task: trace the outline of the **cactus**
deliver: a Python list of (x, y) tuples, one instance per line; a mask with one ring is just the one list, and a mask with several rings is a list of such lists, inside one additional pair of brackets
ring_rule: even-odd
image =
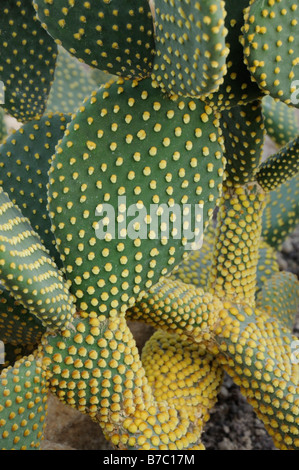
[(296, 138), (298, 133), (298, 114), (294, 108), (287, 105), (281, 101), (277, 101), (269, 95), (266, 95), (262, 101), (264, 120), (265, 127), (268, 135), (277, 146), (280, 147), (286, 146), (288, 143)]
[[(0, 22), (0, 43), (6, 67), (0, 65), (0, 79), (4, 83), (5, 101), (0, 110), (17, 118), (21, 127), (10, 135), (0, 129), (0, 339), (6, 347), (0, 371), (0, 425), (3, 449), (42, 449), (48, 392), (55, 394), (62, 402), (89, 416), (102, 430), (107, 440), (118, 450), (204, 450), (202, 435), (219, 393), (225, 371), (232, 378), (255, 411), (279, 450), (299, 449), (299, 365), (291, 345), (297, 340), (292, 331), (299, 304), (299, 283), (296, 275), (279, 270), (278, 253), (284, 241), (298, 223), (298, 125), (295, 109), (298, 39), (294, 30), (299, 18), (296, 2), (249, 0), (156, 0), (155, 5), (145, 0), (99, 0), (96, 4), (75, 0), (4, 0)], [(146, 323), (157, 329), (139, 353), (128, 324), (130, 320)], [(264, 159), (263, 153), (266, 133), (278, 145), (274, 154)]]
[(45, 32), (37, 18), (32, 2), (21, 0), (4, 0), (1, 4), (1, 18), (0, 22), (1, 36), (1, 55), (2, 59), (0, 67), (0, 80), (4, 83), (5, 101), (3, 106), (6, 112), (21, 122), (26, 122), (40, 115), (44, 112), (51, 85), (53, 81), (57, 54), (57, 46), (54, 40)]

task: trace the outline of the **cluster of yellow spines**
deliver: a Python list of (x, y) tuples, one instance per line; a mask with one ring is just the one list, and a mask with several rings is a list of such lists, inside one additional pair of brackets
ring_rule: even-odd
[(153, 66), (152, 79), (157, 81), (162, 89), (171, 93), (187, 96), (203, 96), (216, 91), (223, 82), (223, 77), (227, 71), (226, 60), (229, 50), (226, 45), (225, 40), (227, 33), (224, 20), (226, 14), (223, 1), (216, 0), (212, 3), (187, 0), (177, 0), (170, 2), (166, 0), (156, 0), (155, 19), (157, 51)]
[[(71, 0), (62, 6), (53, 0), (34, 0), (33, 4), (43, 27), (54, 37), (57, 44), (64, 47), (81, 61), (91, 66), (107, 72), (131, 78), (136, 77), (144, 78), (150, 74), (154, 53), (153, 23), (149, 5), (147, 1), (137, 0), (133, 3), (127, 0), (121, 2), (102, 0), (95, 5), (93, 1), (85, 1)], [(71, 32), (71, 42), (68, 36)]]

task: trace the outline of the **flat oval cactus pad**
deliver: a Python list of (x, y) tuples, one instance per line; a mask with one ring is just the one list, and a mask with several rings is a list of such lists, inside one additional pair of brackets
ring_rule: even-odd
[(38, 16), (44, 27), (55, 40), (72, 54), (85, 63), (108, 73), (129, 77), (141, 77), (148, 76), (152, 67), (152, 61), (154, 53), (153, 22), (149, 5), (147, 0), (98, 0), (94, 2), (83, 2), (79, 0), (57, 0), (49, 2), (48, 0), (34, 0), (34, 5), (37, 11)]
[[(139, 81), (119, 80), (100, 89), (80, 109), (70, 124), (60, 145), (57, 149), (50, 173), (49, 202), (50, 214), (57, 243), (68, 277), (72, 282), (72, 291), (79, 301), (80, 309), (105, 313), (113, 309), (126, 308), (143, 292), (174, 267), (183, 257), (189, 239), (180, 229), (183, 218), (183, 205), (190, 204), (193, 218), (195, 206), (202, 205), (201, 223), (204, 228), (213, 212), (221, 187), (224, 161), (222, 155), (223, 149), (218, 120), (209, 107), (199, 101), (175, 97), (168, 99), (159, 87), (155, 88), (150, 79)], [(176, 212), (169, 225), (161, 220), (154, 226), (160, 211), (167, 215), (167, 211)]]

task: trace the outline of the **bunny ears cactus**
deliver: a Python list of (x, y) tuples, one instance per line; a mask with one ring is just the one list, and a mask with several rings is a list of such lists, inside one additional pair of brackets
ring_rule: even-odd
[[(0, 377), (0, 429), (4, 449), (41, 448), (49, 390), (63, 402), (86, 414), (102, 428), (105, 436), (117, 449), (204, 450), (201, 437), (226, 371), (234, 380), (269, 432), (277, 449), (299, 449), (299, 365), (293, 357), (292, 342), (297, 339), (291, 332), (299, 304), (299, 281), (293, 274), (280, 272), (276, 252), (298, 222), (298, 126), (292, 100), (299, 61), (296, 30), (299, 10), (294, 1), (261, 0), (157, 0), (153, 6), (145, 0), (100, 0), (96, 1), (62, 0), (6, 0), (0, 20), (0, 46), (6, 65), (0, 64), (0, 74), (6, 97), (3, 109), (23, 124), (19, 130), (8, 136), (0, 115), (0, 230), (0, 339), (5, 345), (6, 354)], [(150, 324), (157, 329), (140, 354), (126, 320), (135, 320)], [(266, 159), (262, 159), (266, 132), (277, 143), (277, 151)], [(97, 71), (108, 78), (99, 88), (95, 81)], [(215, 206), (219, 206), (215, 228), (213, 218)]]

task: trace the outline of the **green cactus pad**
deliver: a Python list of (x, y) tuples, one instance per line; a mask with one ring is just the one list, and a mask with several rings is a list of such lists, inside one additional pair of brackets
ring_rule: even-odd
[(221, 113), (221, 127), (223, 132), (225, 149), (225, 156), (227, 161), (226, 170), (227, 178), (232, 181), (238, 184), (244, 184), (252, 180), (255, 173), (260, 162), (263, 148), (265, 131), (262, 112), (261, 101), (254, 101), (246, 105), (234, 107)]
[[(196, 217), (195, 206), (203, 203), (203, 229), (208, 224), (221, 189), (224, 161), (222, 155), (222, 138), (219, 133), (219, 121), (210, 108), (199, 101), (181, 98), (168, 99), (160, 89), (153, 86), (150, 79), (139, 81), (122, 81), (109, 84), (93, 94), (73, 119), (56, 153), (50, 173), (49, 207), (58, 249), (64, 262), (67, 275), (72, 282), (71, 290), (77, 298), (79, 309), (105, 313), (126, 308), (182, 260), (191, 238), (181, 227), (183, 215), (176, 225), (172, 221), (163, 225), (157, 214), (158, 207), (168, 213), (188, 208), (185, 204), (190, 204), (190, 215)], [(199, 240), (202, 233), (198, 223), (196, 228)], [(109, 225), (104, 226), (108, 218)]]
[(159, 328), (180, 335), (184, 339), (190, 339), (198, 344), (211, 339), (210, 332), (213, 330), (219, 319), (219, 312), (222, 307), (222, 302), (216, 297), (200, 288), (198, 288), (191, 284), (186, 284), (179, 280), (172, 281), (167, 279), (163, 279), (148, 291), (139, 302), (127, 311), (126, 316), (128, 320), (145, 322), (156, 328)]
[(256, 81), (261, 90), (275, 98), (287, 104), (299, 107), (297, 100), (293, 100), (292, 96), (296, 91), (295, 81), (299, 74), (299, 39), (298, 30), (299, 12), (298, 3), (294, 0), (289, 0), (285, 1), (279, 0), (251, 0), (250, 5), (247, 10), (245, 16), (245, 22), (243, 30), (243, 41), (245, 61), (250, 72)]
[(1, 340), (12, 345), (27, 344), (37, 344), (40, 340), (42, 335), (45, 331), (45, 329), (37, 318), (29, 313), (27, 309), (23, 307), (23, 305), (16, 301), (8, 291), (4, 290), (0, 290), (0, 340)]
[(227, 31), (225, 27), (225, 15), (224, 2), (220, 0), (204, 0), (200, 1), (180, 0), (169, 1), (165, 0), (155, 0), (156, 54), (152, 76), (166, 92), (187, 96), (203, 96), (217, 90), (223, 81), (223, 77), (226, 72), (226, 58), (229, 52), (225, 42)]
[(280, 101), (275, 100), (269, 94), (263, 98), (262, 102), (264, 119), (265, 126), (268, 136), (275, 142), (278, 147), (283, 147), (296, 138), (299, 132), (299, 124), (298, 113), (294, 107), (291, 107)]
[(226, 61), (227, 68), (227, 72), (222, 83), (217, 91), (205, 97), (204, 100), (211, 106), (219, 110), (225, 110), (237, 105), (243, 105), (261, 98), (263, 93), (252, 79), (250, 74), (244, 62), (243, 48), (240, 42), (241, 30), (244, 24), (244, 18), (243, 11), (249, 5), (249, 0), (225, 0), (225, 9), (227, 13), (225, 23), (228, 33), (226, 40), (227, 45), (230, 51)]
[(256, 277), (257, 275), (256, 284), (256, 295), (263, 287), (265, 283), (270, 278), (276, 273), (279, 272), (279, 266), (278, 262), (277, 251), (262, 239), (260, 242), (259, 251), (257, 270)]
[(43, 114), (50, 89), (53, 80), (57, 53), (57, 47), (53, 39), (44, 31), (36, 17), (35, 11), (31, 3), (26, 0), (1, 0), (0, 35), (1, 62), (0, 67), (0, 80), (4, 82), (5, 98), (4, 110), (21, 122), (26, 122)]
[(275, 154), (267, 158), (260, 166), (256, 175), (256, 179), (262, 188), (267, 192), (271, 191), (277, 188), (287, 181), (291, 180), (299, 171), (299, 137), (289, 143)]
[(72, 54), (85, 63), (106, 72), (131, 78), (136, 77), (142, 78), (148, 76), (151, 70), (154, 52), (153, 21), (147, 0), (99, 0), (95, 2), (76, 0), (58, 0), (51, 2), (44, 0), (34, 0), (33, 2), (42, 25), (56, 41)]
[(0, 187), (0, 250), (1, 254), (0, 275), (0, 281), (13, 295), (15, 299), (21, 302), (30, 312), (41, 320), (44, 326), (54, 329), (66, 327), (73, 317), (75, 310), (72, 297), (69, 292), (68, 287), (38, 236), (33, 230), (27, 218), (24, 217), (18, 207), (11, 202), (7, 194)]
[(265, 195), (256, 183), (244, 185), (224, 185), (222, 198), (217, 216), (216, 241), (212, 257), (213, 261), (209, 274), (207, 290), (222, 298), (227, 298), (236, 303), (243, 303), (254, 306), (255, 302), (256, 276), (259, 253), (260, 236), (262, 225), (262, 215), (265, 205)]
[(35, 450), (39, 449), (44, 435), (45, 421), (47, 410), (47, 398), (46, 373), (43, 366), (41, 353), (37, 351), (27, 357), (22, 358), (13, 365), (3, 370), (0, 376), (0, 424), (1, 446), (1, 450)]
[(61, 268), (61, 262), (55, 246), (54, 237), (51, 231), (51, 224), (47, 209), (47, 195), (48, 173), (52, 156), (58, 141), (62, 138), (67, 125), (71, 116), (51, 113), (26, 124), (7, 138), (6, 142), (0, 147), (0, 184), (8, 194), (13, 203), (19, 206), (24, 216), (28, 218), (34, 230), (40, 235), (42, 243), (46, 246), (57, 265)]
[(88, 69), (62, 47), (58, 45), (58, 55), (55, 72), (54, 81), (50, 92), (45, 114), (52, 112), (58, 112), (66, 114), (74, 113), (81, 104), (85, 98), (89, 96), (93, 90), (97, 88), (97, 85), (95, 81), (92, 77), (91, 69)]
[(299, 221), (299, 208), (298, 204), (299, 192), (299, 175), (297, 174), (290, 180), (286, 182), (274, 190), (268, 193), (267, 204), (263, 215), (262, 224), (262, 235), (265, 241), (271, 246), (278, 250), (280, 249), (285, 239), (292, 233)]
[(298, 382), (299, 370), (299, 364), (293, 360), (292, 343), (298, 339), (291, 334), (289, 330), (283, 327), (280, 322), (261, 311), (255, 311), (249, 307), (233, 306), (225, 302), (223, 306), (227, 309), (222, 311), (222, 320), (215, 332), (220, 353), (218, 357), (220, 363), (227, 373), (231, 376), (255, 411), (257, 415), (264, 424), (276, 447), (282, 450), (299, 449), (298, 429), (299, 419), (298, 413), (299, 398), (299, 386)]
[(276, 318), (287, 328), (292, 331), (299, 306), (299, 283), (297, 278), (293, 273), (281, 271), (275, 274), (266, 281), (262, 289), (257, 296), (257, 307), (262, 310), (266, 311), (269, 315)]

